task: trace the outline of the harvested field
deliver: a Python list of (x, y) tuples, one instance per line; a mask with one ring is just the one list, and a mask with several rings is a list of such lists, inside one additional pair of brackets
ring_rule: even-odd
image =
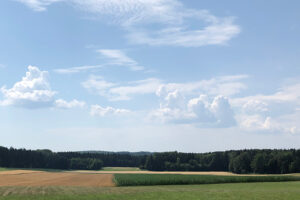
[(3, 186), (80, 186), (97, 187), (114, 186), (113, 179), (113, 174), (85, 174), (81, 173), (53, 172), (45, 172), (25, 170), (14, 170), (12, 171), (0, 172), (0, 187)]

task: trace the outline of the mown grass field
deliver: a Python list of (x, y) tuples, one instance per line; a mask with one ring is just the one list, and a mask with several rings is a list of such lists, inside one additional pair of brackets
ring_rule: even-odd
[(258, 182), (275, 182), (296, 181), (300, 181), (300, 177), (294, 176), (227, 176), (205, 175), (191, 175), (169, 174), (115, 174), (114, 179), (117, 186), (136, 186), (159, 185), (175, 185), (198, 184), (206, 184), (229, 183), (237, 183)]
[(84, 187), (0, 187), (0, 200), (71, 200), (77, 199), (84, 200), (97, 200), (101, 199), (108, 200), (184, 200), (264, 200), (299, 200), (300, 194), (300, 182), (266, 182), (264, 183), (245, 183), (223, 184), (193, 185), (152, 186), (118, 187), (102, 187), (98, 188)]

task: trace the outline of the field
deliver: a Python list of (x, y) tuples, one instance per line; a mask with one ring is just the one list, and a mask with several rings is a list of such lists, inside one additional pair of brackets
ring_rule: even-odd
[[(111, 168), (103, 171), (52, 171), (46, 170), (42, 171), (36, 170), (0, 170), (0, 200), (69, 200), (73, 199), (92, 200), (96, 199), (119, 200), (132, 200), (136, 199), (155, 200), (199, 200), (204, 199), (215, 200), (219, 199), (248, 200), (252, 199), (263, 200), (280, 200), (284, 199), (293, 200), (298, 200), (300, 195), (300, 181), (284, 182), (230, 183), (223, 184), (222, 182), (275, 181), (287, 181), (287, 179), (300, 179), (299, 176), (228, 176), (227, 172), (218, 172), (214, 176), (212, 171), (205, 174), (191, 175), (173, 174), (174, 172), (167, 174), (145, 171), (136, 171), (127, 168), (128, 172), (121, 169)], [(145, 182), (154, 186), (128, 186), (116, 187), (113, 181), (114, 177), (117, 181), (117, 184), (122, 181), (130, 185), (145, 185)], [(194, 184), (196, 185), (157, 185), (155, 184)]]
[(113, 178), (113, 174), (86, 174), (71, 172), (47, 172), (43, 171), (21, 170), (9, 170), (11, 171), (0, 172), (0, 187), (3, 186), (77, 186), (92, 187), (109, 186), (113, 186), (115, 185), (112, 180)]
[(144, 185), (142, 186), (153, 185), (176, 185), (199, 184), (205, 184), (228, 183), (238, 183), (259, 182), (275, 182), (296, 181), (300, 181), (300, 177), (292, 176), (228, 176), (206, 175), (192, 175), (170, 174), (115, 174), (115, 181), (118, 186), (139, 186)]
[(102, 167), (104, 168), (100, 171), (142, 171), (138, 168), (132, 167)]
[(300, 192), (300, 182), (277, 182), (275, 183), (247, 183), (225, 184), (193, 185), (154, 186), (124, 187), (102, 187), (98, 188), (92, 187), (0, 187), (0, 200), (71, 200), (75, 199), (86, 200), (97, 200), (101, 199), (108, 200), (184, 200), (264, 200), (299, 200)]

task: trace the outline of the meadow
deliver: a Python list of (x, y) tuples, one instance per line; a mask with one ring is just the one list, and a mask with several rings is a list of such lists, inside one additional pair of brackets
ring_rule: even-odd
[(97, 200), (101, 199), (110, 200), (188, 200), (251, 200), (299, 200), (300, 192), (300, 182), (267, 182), (263, 183), (245, 183), (223, 184), (194, 185), (148, 186), (120, 187), (61, 187), (0, 187), (0, 200), (71, 200), (75, 199), (86, 200)]

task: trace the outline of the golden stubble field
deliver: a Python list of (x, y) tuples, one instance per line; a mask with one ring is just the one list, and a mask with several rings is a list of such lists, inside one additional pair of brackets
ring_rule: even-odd
[(65, 172), (46, 172), (42, 171), (20, 170), (14, 170), (8, 171), (0, 172), (0, 187), (3, 186), (75, 186), (98, 187), (105, 187), (114, 186), (113, 179), (113, 174), (95, 174), (87, 173)]

